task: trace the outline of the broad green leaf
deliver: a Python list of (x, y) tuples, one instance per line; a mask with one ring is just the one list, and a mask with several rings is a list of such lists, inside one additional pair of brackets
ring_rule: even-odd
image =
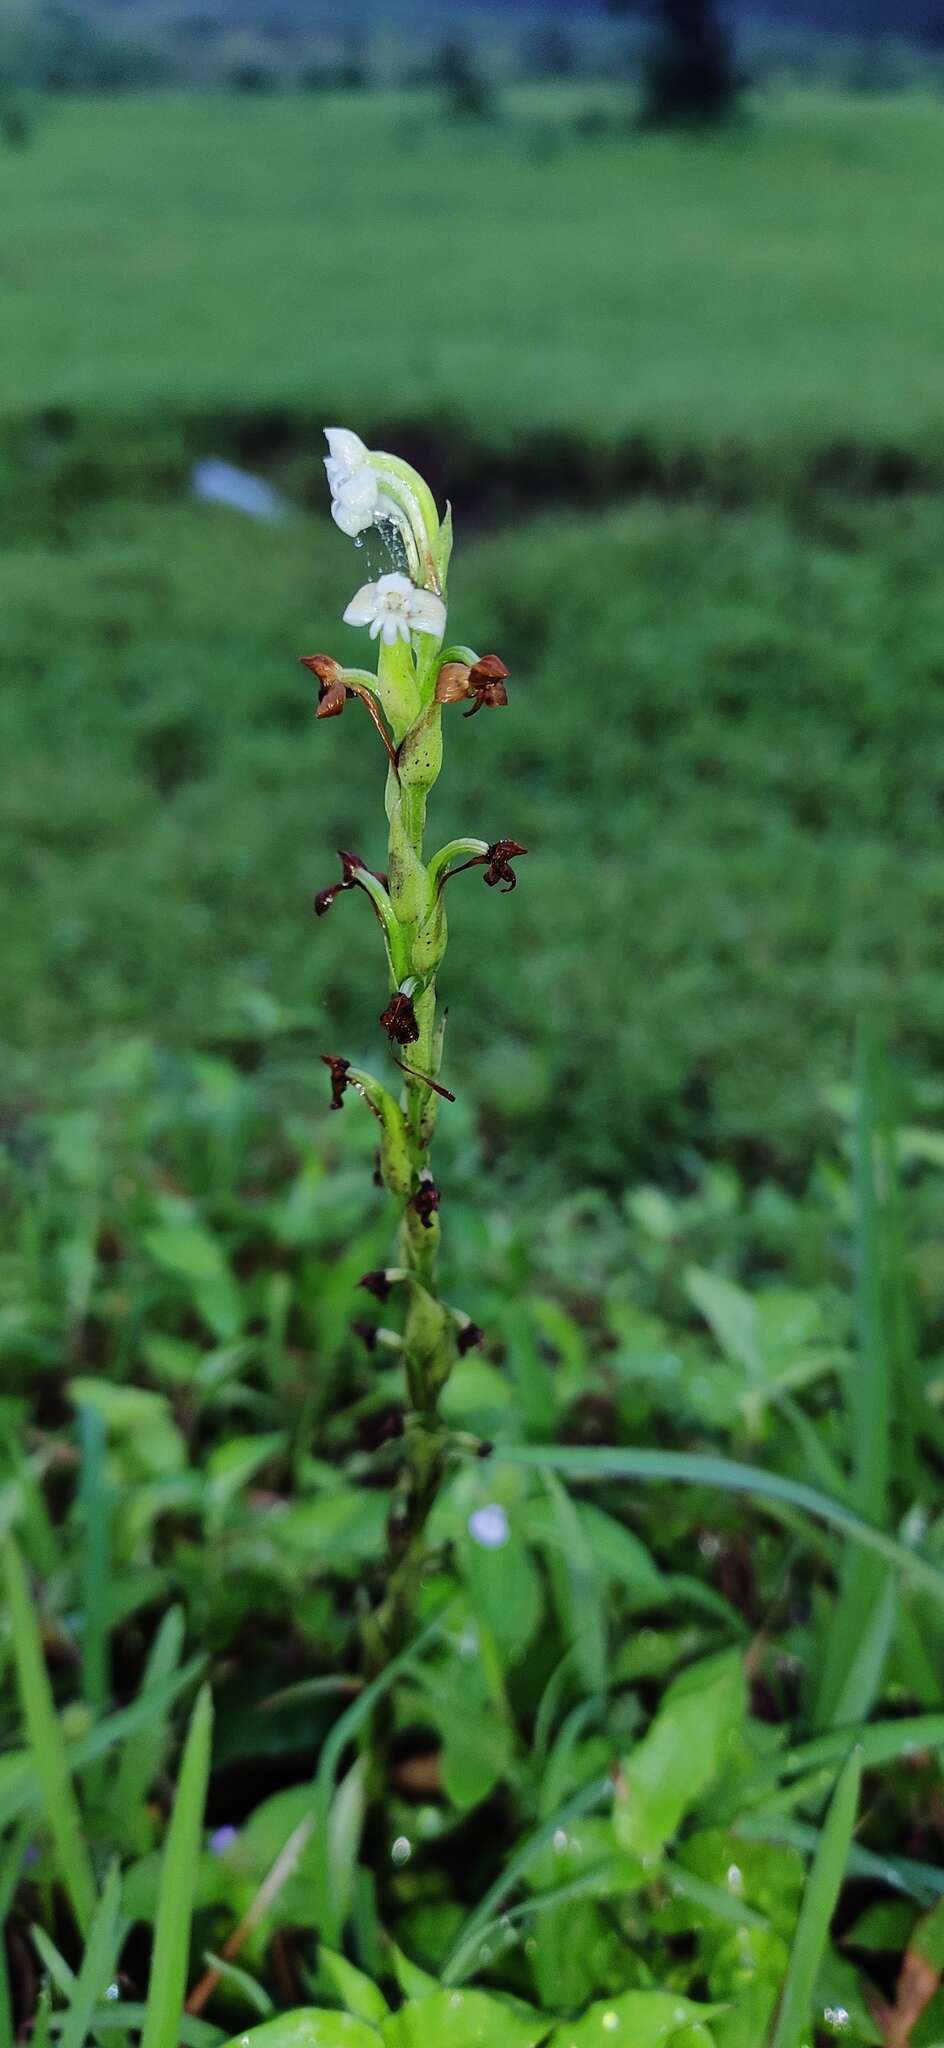
[(348, 2014), (305, 2007), (278, 2017), (233, 2037), (225, 2044), (225, 2048), (381, 2048), (381, 2037), (374, 2028), (362, 2020)]
[(761, 1380), (764, 1375), (764, 1362), (759, 1339), (757, 1304), (753, 1298), (729, 1280), (702, 1268), (692, 1267), (685, 1273), (685, 1284), (688, 1294), (707, 1322), (726, 1356), (742, 1367), (751, 1380)]
[(318, 1951), (318, 1975), (325, 1980), (330, 1991), (340, 1999), (347, 2012), (371, 2023), (379, 2022), (388, 2015), (390, 2008), (382, 1992), (373, 1980), (347, 1960), (344, 1956), (321, 1945)]
[(244, 1320), (243, 1303), (239, 1287), (215, 1238), (195, 1222), (179, 1222), (159, 1226), (144, 1234), (145, 1247), (157, 1264), (174, 1277), (191, 1295), (203, 1319), (221, 1342), (233, 1341), (241, 1331)]
[(534, 2048), (546, 2038), (549, 2022), (544, 2016), (517, 2005), (513, 2006), (481, 1991), (443, 1990), (408, 2005), (386, 2020), (380, 2030), (384, 2048)]
[(527, 1546), (512, 1529), (507, 1540), (500, 1548), (486, 1549), (467, 1532), (463, 1532), (458, 1545), (458, 1554), (473, 1609), (492, 1632), (497, 1642), (507, 1648), (526, 1649), (539, 1625), (544, 1605), (541, 1582)]
[(663, 1990), (627, 1992), (613, 1999), (595, 2002), (576, 2022), (563, 2022), (551, 2036), (547, 2048), (608, 2048), (611, 2042), (615, 2048), (663, 2048), (681, 2028), (697, 2023), (706, 2024), (720, 2007), (699, 2005), (688, 1999)]
[(212, 1705), (208, 1687), (204, 1687), (197, 1699), (186, 1742), (164, 1851), (148, 1992), (147, 2013), (140, 2048), (176, 2048), (178, 2024), (185, 2000), (193, 1904), (195, 1895), (210, 1756)]
[(650, 1729), (623, 1764), (623, 1788), (614, 1812), (616, 1835), (622, 1846), (642, 1858), (654, 1856), (675, 1834), (682, 1820), (724, 1768), (734, 1734), (742, 1727), (746, 1700), (743, 1662), (738, 1652), (729, 1652), (690, 1667), (669, 1689)]

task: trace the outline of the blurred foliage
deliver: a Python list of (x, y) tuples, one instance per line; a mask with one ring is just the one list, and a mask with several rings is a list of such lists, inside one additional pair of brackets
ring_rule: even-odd
[[(794, 1198), (772, 1184), (749, 1193), (730, 1169), (694, 1167), (684, 1193), (637, 1186), (620, 1205), (590, 1194), (524, 1205), (499, 1184), (480, 1208), (481, 1162), (461, 1109), (443, 1118), (451, 1289), (486, 1330), (483, 1347), (460, 1362), (446, 1397), (457, 1461), (438, 1508), (423, 1635), (394, 1686), (389, 1777), (367, 1802), (358, 1618), (382, 1578), (387, 1491), (403, 1413), (391, 1313), (368, 1298), (352, 1326), (355, 1279), (382, 1258), (386, 1224), (367, 1170), (373, 1134), (355, 1109), (329, 1122), (298, 1041), (259, 1011), (253, 1058), (170, 1057), (135, 1039), (86, 1072), (70, 1109), (11, 1123), (0, 1154), (0, 1341), (7, 1366), (0, 1526), (17, 1528), (27, 1572), (8, 1550), (12, 1633), (5, 1637), (0, 1848), (12, 1875), (10, 2010), (33, 2010), (27, 1938), (69, 2012), (117, 1987), (106, 2039), (149, 2004), (154, 2042), (179, 2038), (167, 1983), (210, 1969), (199, 2048), (295, 2004), (345, 2008), (387, 2044), (543, 2041), (563, 2013), (557, 2048), (607, 2032), (682, 2048), (759, 2048), (787, 1968), (857, 2048), (881, 2039), (869, 2014), (909, 1939), (937, 1955), (925, 1916), (939, 1896), (942, 1599), (903, 1583), (856, 1637), (859, 1675), (836, 1715), (818, 1711), (826, 1650), (854, 1619), (836, 1590), (837, 1542), (789, 1512), (757, 1512), (721, 1488), (608, 1483), (584, 1493), (514, 1460), (531, 1442), (715, 1444), (848, 1498), (857, 1483), (849, 1245), (877, 1276), (885, 1373), (911, 1375), (889, 1447), (892, 1527), (904, 1509), (935, 1560), (944, 1274), (937, 1228), (944, 1157), (938, 1133), (908, 1128), (874, 1158), (879, 1208), (873, 1220), (849, 1174), (850, 1151), (890, 1141), (880, 1096), (845, 1099), (832, 1147)], [(854, 1846), (830, 1824), (798, 1919), (821, 1803), (861, 1721), (869, 1789)], [(205, 1701), (195, 1720), (169, 1832), (169, 1770), (180, 1713), (202, 1673), (212, 1677), (215, 1718), (205, 1829), (199, 1825), (209, 1741)], [(352, 2023), (272, 2020), (271, 2048), (362, 2041)], [(94, 1963), (79, 1976), (75, 1936), (51, 1900), (70, 1867)], [(849, 1863), (837, 1944), (816, 1898)], [(498, 1548), (483, 1547), (475, 1517), (485, 1504), (505, 1518)], [(78, 1801), (71, 1835), (52, 1789), (72, 1778)], [(115, 1865), (93, 1917), (86, 1904), (110, 1857)], [(906, 1357), (896, 1302), (904, 1285), (911, 1319)], [(159, 1926), (149, 1993), (147, 1926)]]

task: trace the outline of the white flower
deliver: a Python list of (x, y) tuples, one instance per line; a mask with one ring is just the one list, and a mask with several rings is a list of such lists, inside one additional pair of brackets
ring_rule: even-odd
[(353, 538), (373, 523), (378, 509), (380, 490), (378, 477), (371, 463), (370, 452), (358, 436), (351, 430), (336, 427), (325, 429), (329, 452), (324, 464), (332, 496), (332, 515), (341, 530)]
[(377, 582), (365, 584), (358, 590), (343, 614), (344, 621), (355, 626), (369, 626), (371, 638), (381, 637), (390, 646), (399, 638), (408, 643), (412, 631), (441, 637), (445, 628), (446, 608), (442, 599), (434, 593), (418, 588), (401, 572), (383, 575)]
[(474, 1541), (486, 1549), (498, 1549), (507, 1544), (510, 1534), (508, 1518), (505, 1510), (500, 1504), (492, 1503), (475, 1510), (469, 1517), (468, 1530)]

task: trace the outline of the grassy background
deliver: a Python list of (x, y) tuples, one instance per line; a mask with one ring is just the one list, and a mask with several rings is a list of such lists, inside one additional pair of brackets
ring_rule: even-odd
[[(827, 441), (846, 433), (918, 447), (939, 428), (939, 365), (944, 345), (944, 287), (937, 255), (944, 130), (936, 96), (843, 97), (824, 90), (771, 96), (740, 129), (702, 141), (628, 133), (628, 106), (601, 86), (508, 91), (497, 124), (447, 123), (434, 99), (417, 95), (67, 101), (42, 112), (33, 148), (3, 158), (5, 314), (0, 342), (0, 390), (12, 414), (58, 405), (128, 417), (143, 409), (279, 404), (364, 422), (452, 413), (488, 445), (527, 427), (575, 427), (605, 440), (642, 430), (675, 444), (734, 436)], [(574, 130), (588, 106), (619, 122), (616, 131), (587, 139)]]
[[(796, 1171), (821, 1133), (823, 1090), (847, 1069), (852, 1021), (865, 1002), (883, 1014), (917, 1070), (939, 1056), (944, 1020), (935, 940), (944, 883), (936, 764), (941, 741), (941, 508), (933, 490), (944, 291), (934, 253), (944, 117), (932, 98), (781, 94), (736, 131), (711, 139), (578, 135), (575, 122), (606, 90), (583, 86), (506, 94), (502, 121), (452, 130), (424, 96), (67, 102), (48, 108), (31, 149), (4, 157), (9, 315), (1, 336), (0, 590), (8, 681), (0, 713), (10, 777), (0, 811), (8, 960), (0, 1016), (13, 1082), (68, 1090), (77, 1039), (144, 1024), (175, 1040), (245, 1030), (252, 993), (312, 1019), (319, 1038), (369, 1048), (378, 1005), (371, 939), (347, 901), (315, 929), (307, 897), (332, 876), (331, 846), (383, 852), (364, 835), (378, 781), (371, 734), (355, 717), (314, 733), (298, 651), (355, 645), (337, 619), (361, 565), (326, 518), (317, 423), (328, 416), (404, 440), (456, 499), (455, 626), (503, 653), (515, 673), (510, 710), (467, 727), (455, 718), (434, 814), (442, 829), (517, 835), (534, 850), (513, 905), (468, 882), (453, 898), (454, 1077), (483, 1108), (495, 1144), (556, 1159), (567, 1177), (668, 1170), (686, 1144)], [(300, 509), (285, 528), (262, 529), (186, 498), (191, 456), (219, 449), (270, 471)]]

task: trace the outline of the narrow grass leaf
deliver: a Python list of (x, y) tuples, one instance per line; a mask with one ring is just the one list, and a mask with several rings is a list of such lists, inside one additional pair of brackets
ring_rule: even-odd
[(366, 1724), (380, 1700), (403, 1673), (441, 1632), (444, 1622), (455, 1603), (446, 1604), (411, 1643), (357, 1697), (335, 1723), (322, 1749), (315, 1781), (314, 1802), (316, 1826), (315, 1847), (315, 1916), (320, 1938), (333, 1948), (340, 1947), (340, 1919), (332, 1890), (331, 1841), (330, 1819), (337, 1770), (346, 1747)]
[(177, 2048), (180, 2022), (185, 1999), (192, 1915), (210, 1760), (212, 1706), (209, 1688), (200, 1691), (190, 1724), (163, 1859), (146, 2013), (140, 2048)]
[(815, 1983), (828, 1938), (830, 1925), (846, 1869), (858, 1805), (862, 1773), (862, 1752), (854, 1749), (839, 1778), (821, 1834), (804, 1893), (771, 2048), (796, 2048), (809, 2037), (811, 2004)]
[[(86, 1764), (105, 1754), (129, 1734), (145, 1727), (151, 1718), (165, 1711), (168, 1705), (191, 1685), (205, 1668), (206, 1658), (201, 1655), (189, 1661), (178, 1674), (146, 1694), (142, 1692), (129, 1707), (118, 1710), (65, 1750), (68, 1772), (77, 1773)], [(6, 1790), (0, 1793), (0, 1827), (5, 1826), (38, 1803), (42, 1796), (40, 1775), (29, 1759), (30, 1767), (23, 1771), (17, 1770)]]
[(102, 1894), (93, 1919), (85, 1951), (60, 2036), (60, 2048), (81, 2048), (92, 2023), (92, 2016), (114, 1974), (121, 1937), (119, 1922), (121, 1895), (120, 1867), (116, 1859), (109, 1868)]
[(21, 1822), (4, 1848), (0, 1862), (0, 2041), (14, 2040), (12, 2005), (5, 1943), (2, 1933), (20, 1877), (30, 1833), (30, 1820), (27, 1815)]
[[(120, 1755), (114, 1788), (112, 1807), (124, 1826), (138, 1816), (161, 1765), (168, 1733), (167, 1710), (157, 1709), (144, 1728), (127, 1735)], [(177, 1667), (184, 1639), (185, 1619), (182, 1607), (174, 1606), (164, 1615), (148, 1656), (138, 1696), (139, 1701), (147, 1699), (153, 1690), (171, 1679)]]
[[(878, 1158), (877, 1105), (880, 1056), (867, 1025), (862, 1027), (857, 1048), (856, 1109), (854, 1132), (854, 1176), (855, 1198), (854, 1262), (858, 1354), (855, 1370), (842, 1381), (848, 1412), (851, 1494), (854, 1507), (875, 1526), (885, 1527), (888, 1516), (889, 1458), (892, 1407), (891, 1358), (886, 1329), (883, 1219), (877, 1184)], [(885, 1660), (874, 1655), (883, 1640), (872, 1629), (882, 1579), (875, 1560), (859, 1550), (849, 1550), (843, 1562), (838, 1603), (831, 1612), (825, 1637), (814, 1719), (817, 1726), (838, 1725), (848, 1718), (864, 1718), (873, 1702)], [(866, 1635), (871, 1635), (870, 1653), (863, 1662), (858, 1653)]]
[(462, 1981), (474, 1965), (484, 1929), (496, 1915), (505, 1898), (514, 1890), (530, 1866), (553, 1839), (558, 1830), (563, 1830), (601, 1803), (613, 1791), (609, 1777), (594, 1779), (525, 1838), (469, 1917), (448, 1954), (441, 1972), (442, 1983), (451, 1985)]
[(79, 1505), (82, 1527), (80, 1582), (82, 1612), (81, 1661), (82, 1695), (98, 1717), (104, 1712), (109, 1692), (107, 1665), (109, 1594), (109, 1506), (105, 1467), (106, 1434), (103, 1417), (98, 1410), (85, 1405), (79, 1409), (78, 1428), (80, 1454)]
[(852, 1542), (886, 1561), (929, 1593), (944, 1608), (944, 1570), (835, 1499), (789, 1477), (715, 1455), (646, 1449), (564, 1446), (552, 1445), (506, 1445), (501, 1449), (501, 1463), (555, 1469), (570, 1478), (597, 1482), (624, 1479), (697, 1485), (750, 1496), (774, 1513), (780, 1508), (794, 1508), (832, 1528)]
[(95, 1885), (83, 1831), (81, 1814), (71, 1780), (69, 1763), (43, 1655), (39, 1625), (17, 1544), (11, 1536), (4, 1546), (5, 1576), (19, 1693), (33, 1769), (40, 1788), (46, 1821), (55, 1843), (60, 1871), (80, 1930), (87, 1933), (95, 1906)]

